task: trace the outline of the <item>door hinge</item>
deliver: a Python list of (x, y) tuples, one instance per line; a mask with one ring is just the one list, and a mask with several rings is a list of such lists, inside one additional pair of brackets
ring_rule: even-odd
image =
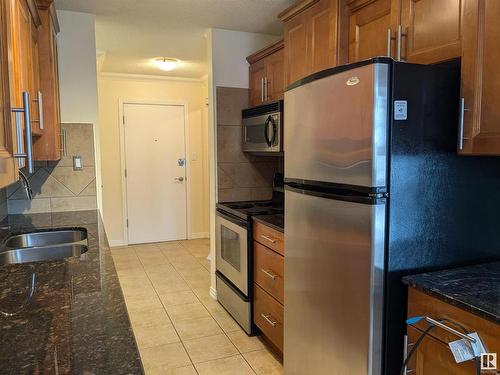
[(125, 178), (127, 178), (127, 170), (125, 167), (124, 174)]
[(123, 125), (125, 125), (125, 115), (123, 115)]
[(129, 226), (129, 221), (130, 220), (126, 219), (126, 223), (127, 229)]

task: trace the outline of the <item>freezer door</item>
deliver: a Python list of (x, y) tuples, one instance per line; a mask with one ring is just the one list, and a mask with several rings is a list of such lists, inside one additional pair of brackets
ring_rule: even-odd
[(385, 204), (368, 204), (330, 199), (308, 195), (286, 189), (285, 235), (286, 253), (285, 259), (284, 370), (286, 375), (381, 375), (384, 269)]
[(388, 119), (389, 64), (375, 63), (331, 75), (289, 90), (285, 94), (285, 138), (285, 178), (369, 187), (386, 187)]

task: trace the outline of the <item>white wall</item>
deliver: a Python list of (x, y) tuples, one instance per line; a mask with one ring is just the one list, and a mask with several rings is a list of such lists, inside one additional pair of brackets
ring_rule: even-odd
[(215, 91), (216, 87), (249, 88), (249, 80), (248, 65), (246, 57), (280, 39), (281, 37), (269, 35), (218, 29), (210, 29), (207, 35), (209, 65), (208, 85), (209, 115), (208, 113), (209, 155), (210, 187), (209, 191), (210, 197), (210, 222), (211, 276), (211, 296), (216, 298), (215, 269), (215, 210), (217, 186), (216, 165), (216, 112)]
[(249, 88), (249, 82), (248, 65), (246, 57), (262, 48), (268, 46), (281, 38), (273, 35), (260, 34), (227, 30), (219, 29), (211, 29), (211, 44), (212, 70), (214, 86), (242, 88)]
[(90, 123), (94, 125), (94, 140), (96, 155), (96, 172), (97, 200), (98, 208), (102, 209), (101, 172), (100, 147), (99, 134), (96, 57), (95, 26), (95, 16), (91, 14), (66, 11), (57, 11), (60, 26), (61, 30), (57, 37), (58, 45), (58, 55), (61, 113), (61, 122), (66, 123)]
[[(105, 227), (110, 244), (114, 246), (125, 244), (126, 236), (124, 225), (125, 216), (122, 195), (123, 190), (122, 181), (122, 175), (123, 167), (120, 158), (120, 103), (130, 100), (177, 103), (187, 104), (188, 117), (189, 150), (191, 154), (186, 156), (190, 165), (190, 175), (187, 180), (191, 187), (190, 194), (190, 237), (208, 237), (208, 181), (207, 161), (208, 157), (206, 114), (207, 108), (206, 104), (207, 90), (206, 82), (199, 80), (166, 79), (161, 77), (105, 74), (99, 76), (99, 109), (100, 136), (102, 147), (103, 212)], [(143, 187), (146, 195), (148, 187), (147, 182)]]

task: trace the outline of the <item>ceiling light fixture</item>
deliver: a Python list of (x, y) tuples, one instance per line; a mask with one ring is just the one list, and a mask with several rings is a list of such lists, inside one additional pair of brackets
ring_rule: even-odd
[(157, 58), (154, 60), (154, 64), (160, 69), (164, 71), (170, 71), (178, 67), (179, 63), (178, 59), (161, 57), (162, 58)]

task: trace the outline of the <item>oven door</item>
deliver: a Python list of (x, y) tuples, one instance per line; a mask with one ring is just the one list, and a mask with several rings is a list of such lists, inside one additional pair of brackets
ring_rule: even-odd
[(243, 151), (248, 152), (281, 152), (281, 114), (279, 113), (271, 113), (259, 116), (251, 117), (243, 119)]
[(248, 222), (229, 216), (217, 211), (216, 222), (216, 269), (222, 273), (226, 278), (246, 296), (248, 296), (248, 265)]

